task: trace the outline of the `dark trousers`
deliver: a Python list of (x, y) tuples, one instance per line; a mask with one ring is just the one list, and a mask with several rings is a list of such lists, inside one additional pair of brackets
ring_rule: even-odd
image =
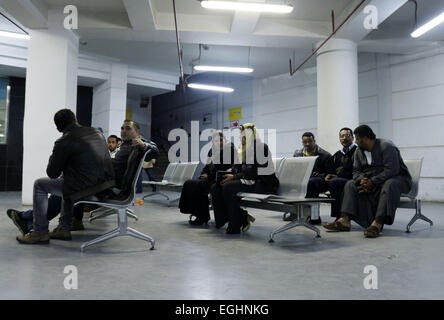
[(247, 219), (247, 213), (245, 210), (241, 210), (240, 205), (240, 198), (236, 196), (238, 192), (257, 192), (255, 186), (250, 186), (242, 184), (240, 180), (235, 180), (229, 182), (222, 186), (213, 185), (211, 188), (212, 201), (216, 226), (216, 228), (220, 228), (228, 222), (228, 230), (238, 232)]
[(187, 180), (183, 185), (180, 199), (179, 204), (180, 212), (186, 214), (190, 214), (196, 216), (198, 220), (206, 221), (210, 220), (208, 195), (210, 191), (211, 186), (215, 182), (211, 180)]
[(343, 194), (344, 187), (348, 180), (344, 178), (333, 178), (327, 183), (324, 178), (316, 177), (311, 177), (308, 182), (306, 198), (314, 198), (319, 197), (319, 193), (329, 191), (332, 199), (336, 199), (331, 203), (331, 216), (336, 218), (340, 217), (341, 206)]
[(400, 197), (402, 193), (408, 193), (410, 189), (411, 185), (410, 179), (400, 176), (399, 176), (388, 179), (381, 187), (376, 187), (369, 193), (359, 194), (358, 188), (353, 180), (348, 181), (344, 189), (343, 201), (341, 209), (341, 212), (350, 216), (358, 224), (365, 228), (369, 227), (374, 220), (381, 224), (385, 224), (390, 225), (394, 223), (395, 213), (400, 201)]

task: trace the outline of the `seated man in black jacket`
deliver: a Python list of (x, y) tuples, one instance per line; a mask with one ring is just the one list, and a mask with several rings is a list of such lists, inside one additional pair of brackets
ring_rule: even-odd
[[(146, 157), (151, 159), (157, 157), (158, 151), (156, 145), (151, 142), (147, 142), (139, 138), (140, 134), (140, 127), (136, 122), (124, 120), (121, 130), (122, 137), (124, 137), (124, 146), (122, 151), (119, 150), (117, 159), (111, 159), (113, 168), (115, 172), (115, 178), (116, 184), (114, 185), (119, 191), (125, 187), (122, 186), (123, 176), (126, 170), (128, 158), (132, 152), (133, 148), (138, 147), (144, 151), (148, 148), (154, 150)], [(34, 210), (30, 210), (23, 212), (12, 209), (8, 209), (7, 214), (22, 233), (24, 235), (28, 234), (30, 231), (34, 229), (33, 223), (34, 217)], [(48, 222), (59, 214), (62, 203), (62, 198), (57, 193), (53, 193), (48, 200), (46, 215)], [(70, 231), (85, 230), (82, 222), (83, 214), (83, 205), (79, 205), (74, 208), (74, 216), (70, 227)]]
[(357, 147), (353, 142), (354, 141), (353, 132), (350, 128), (342, 128), (339, 132), (339, 139), (343, 149), (338, 151), (331, 157), (329, 159), (327, 163), (327, 174), (324, 179), (310, 179), (307, 192), (307, 197), (318, 197), (319, 193), (329, 191), (331, 196), (335, 200), (331, 205), (331, 216), (337, 219), (340, 219), (340, 212), (342, 196), (344, 187), (348, 180), (352, 179), (353, 173), (353, 159), (354, 153)]
[[(315, 162), (307, 188), (306, 198), (314, 198), (319, 196), (318, 185), (323, 184), (328, 172), (328, 165), (331, 154), (317, 145), (314, 135), (310, 132), (305, 132), (302, 137), (302, 141), (304, 148), (300, 150), (295, 150), (294, 157), (318, 156)], [(318, 224), (322, 223), (320, 218), (316, 220), (309, 219), (309, 222), (313, 224)], [(294, 215), (289, 215), (288, 220), (292, 220), (294, 217)]]
[[(42, 244), (49, 243), (49, 239), (71, 240), (70, 229), (74, 202), (89, 196), (98, 194), (114, 185), (114, 176), (110, 157), (105, 139), (97, 129), (80, 126), (73, 112), (67, 108), (57, 112), (53, 118), (58, 131), (62, 132), (63, 136), (56, 141), (47, 168), (47, 174), (49, 178), (41, 178), (35, 181), (33, 203), (34, 231), (25, 235), (16, 237), (19, 242), (25, 244)], [(47, 218), (48, 194), (57, 195), (63, 197), (62, 208), (58, 226), (53, 232), (49, 233), (48, 228), (49, 223)]]

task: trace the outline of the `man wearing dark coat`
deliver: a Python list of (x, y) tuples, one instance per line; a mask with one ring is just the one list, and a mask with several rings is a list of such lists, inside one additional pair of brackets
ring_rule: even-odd
[[(308, 184), (306, 198), (315, 198), (319, 196), (319, 192), (325, 191), (327, 190), (321, 190), (328, 172), (329, 162), (331, 154), (316, 144), (316, 141), (313, 133), (309, 132), (305, 132), (302, 136), (303, 149), (296, 150), (293, 157), (298, 157), (317, 156)], [(321, 224), (321, 219), (312, 220), (310, 217), (307, 221), (314, 225), (318, 225)], [(295, 214), (291, 214), (283, 220), (290, 221), (295, 218)]]
[(410, 174), (400, 154), (399, 150), (391, 141), (383, 139), (377, 139), (371, 128), (366, 125), (361, 125), (354, 130), (356, 141), (358, 148), (354, 154), (353, 179), (347, 182), (344, 189), (344, 195), (341, 210), (341, 217), (338, 221), (327, 224), (323, 227), (329, 230), (342, 231), (349, 231), (351, 227), (350, 221), (353, 220), (365, 229), (364, 236), (371, 238), (378, 237), (385, 223), (389, 225), (393, 224), (396, 210), (399, 203), (401, 194), (409, 192), (412, 182)]
[(339, 220), (343, 191), (344, 187), (348, 180), (352, 179), (353, 173), (353, 158), (357, 146), (354, 142), (353, 130), (346, 127), (339, 130), (339, 140), (343, 148), (328, 159), (327, 166), (327, 175), (324, 177), (311, 177), (307, 187), (307, 198), (317, 198), (321, 192), (329, 191), (332, 199), (336, 200), (331, 205), (331, 216)]

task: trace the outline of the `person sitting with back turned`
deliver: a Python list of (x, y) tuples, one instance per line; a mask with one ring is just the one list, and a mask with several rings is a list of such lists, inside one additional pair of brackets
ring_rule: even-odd
[[(293, 156), (298, 157), (318, 156), (315, 162), (308, 184), (306, 198), (314, 198), (318, 196), (319, 192), (316, 193), (319, 184), (323, 184), (328, 173), (328, 165), (331, 154), (317, 145), (313, 133), (309, 132), (305, 132), (302, 136), (302, 142), (304, 149), (296, 150)], [(310, 216), (307, 221), (314, 225), (321, 224), (321, 219), (311, 220)], [(295, 216), (294, 214), (290, 214), (286, 220), (293, 220)]]
[(339, 140), (343, 147), (344, 148), (338, 151), (328, 159), (327, 166), (327, 174), (324, 178), (314, 177), (310, 178), (307, 188), (307, 198), (315, 198), (319, 197), (319, 193), (329, 191), (331, 196), (335, 200), (331, 205), (331, 216), (339, 220), (343, 189), (348, 180), (352, 179), (353, 161), (354, 153), (357, 147), (353, 142), (354, 139), (352, 130), (348, 128), (342, 128), (339, 132)]
[[(124, 122), (121, 128), (121, 135), (125, 137), (125, 144), (121, 153), (119, 149), (119, 153), (118, 159), (111, 159), (112, 166), (114, 170), (116, 184), (114, 185), (116, 194), (126, 187), (123, 184), (123, 176), (126, 170), (128, 158), (135, 147), (145, 150), (149, 148), (153, 151), (147, 156), (146, 161), (159, 155), (155, 143), (143, 141), (138, 139), (139, 133), (138, 124), (132, 121), (124, 121)], [(33, 223), (34, 219), (34, 210), (30, 210), (23, 212), (13, 209), (8, 209), (7, 214), (22, 233), (24, 236), (34, 229)], [(60, 209), (62, 205), (62, 199), (59, 195), (52, 194), (49, 198), (46, 213), (47, 220), (49, 221), (55, 217), (60, 213)], [(72, 220), (70, 232), (71, 231), (85, 230), (82, 222), (83, 214), (83, 205), (79, 205), (74, 208), (74, 216)]]
[[(205, 224), (210, 220), (208, 195), (210, 191), (211, 186), (216, 183), (216, 175), (217, 171), (225, 171), (231, 168), (237, 158), (237, 153), (232, 143), (227, 144), (224, 136), (221, 131), (216, 131), (212, 137), (212, 147), (208, 153), (208, 158), (206, 166), (204, 167), (198, 180), (187, 180), (184, 184), (182, 190), (179, 204), (180, 212), (186, 214), (191, 214), (189, 224), (197, 226)], [(192, 216), (196, 216), (196, 220), (191, 220)]]
[[(35, 181), (34, 186), (33, 205), (34, 231), (25, 235), (16, 237), (19, 243), (26, 244), (42, 244), (49, 243), (49, 239), (71, 240), (70, 228), (74, 203), (83, 198), (98, 194), (114, 185), (114, 178), (111, 161), (105, 139), (97, 129), (86, 127), (79, 125), (73, 112), (67, 108), (57, 112), (53, 118), (58, 131), (62, 132), (63, 136), (56, 141), (47, 168), (47, 174), (49, 178), (41, 178)], [(48, 232), (47, 208), (48, 204), (48, 194), (63, 196), (62, 209), (58, 227), (52, 232)]]
[(365, 229), (364, 235), (369, 238), (379, 237), (384, 224), (392, 225), (396, 211), (402, 193), (408, 193), (412, 185), (412, 179), (397, 147), (390, 140), (377, 139), (371, 128), (366, 125), (361, 125), (354, 130), (358, 148), (354, 154), (353, 179), (347, 182), (344, 189), (343, 200), (341, 208), (341, 218), (335, 222), (324, 225), (325, 229), (337, 231), (350, 231), (351, 227), (350, 221), (353, 220)]
[(241, 227), (243, 232), (247, 231), (250, 225), (250, 222), (254, 222), (254, 218), (245, 211), (240, 208), (240, 199), (237, 195), (238, 192), (263, 193), (267, 194), (271, 193), (275, 194), (279, 186), (279, 181), (275, 175), (271, 152), (266, 144), (260, 141), (254, 124), (249, 123), (240, 126), (241, 134), (241, 145), (238, 151), (239, 163), (234, 165), (231, 172), (224, 175), (223, 179), (218, 186), (217, 183), (211, 187), (211, 192), (216, 228), (220, 228), (228, 222), (227, 234), (239, 234)]

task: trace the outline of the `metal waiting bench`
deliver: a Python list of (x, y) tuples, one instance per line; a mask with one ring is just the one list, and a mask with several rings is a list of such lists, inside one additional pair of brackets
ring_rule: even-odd
[(274, 242), (274, 236), (277, 234), (293, 228), (297, 226), (303, 226), (315, 232), (317, 238), (320, 238), (320, 230), (316, 227), (306, 222), (306, 218), (310, 215), (313, 220), (319, 218), (319, 208), (321, 203), (331, 203), (334, 199), (324, 198), (305, 198), (308, 181), (311, 175), (312, 170), (317, 157), (294, 157), (280, 159), (280, 164), (278, 164), (279, 157), (272, 160), (276, 165), (276, 174), (279, 178), (280, 184), (278, 191), (278, 195), (268, 194), (240, 193), (236, 194), (241, 198), (240, 206), (294, 214), (296, 218), (287, 224), (271, 232), (269, 236), (269, 242)]
[(412, 186), (410, 192), (407, 194), (402, 194), (400, 203), (397, 208), (415, 209), (415, 214), (408, 224), (406, 228), (406, 232), (410, 233), (410, 227), (419, 219), (423, 220), (427, 222), (433, 227), (433, 222), (428, 218), (422, 214), (421, 209), (421, 200), (417, 198), (419, 187), (419, 182), (422, 165), (423, 159), (408, 160), (404, 160), (405, 163), (411, 175), (412, 179)]
[[(182, 188), (183, 184), (188, 180), (192, 179), (195, 173), (198, 166), (199, 162), (188, 162), (184, 163), (170, 163), (167, 168), (164, 175), (162, 182), (148, 181), (144, 181), (141, 183), (145, 186), (151, 186), (153, 185), (161, 187), (171, 188), (176, 190)], [(151, 197), (155, 195), (159, 195), (165, 197), (169, 201), (168, 205), (178, 200), (181, 196), (172, 199), (166, 194), (162, 192), (158, 191), (153, 191), (143, 196), (143, 200), (144, 199)]]

